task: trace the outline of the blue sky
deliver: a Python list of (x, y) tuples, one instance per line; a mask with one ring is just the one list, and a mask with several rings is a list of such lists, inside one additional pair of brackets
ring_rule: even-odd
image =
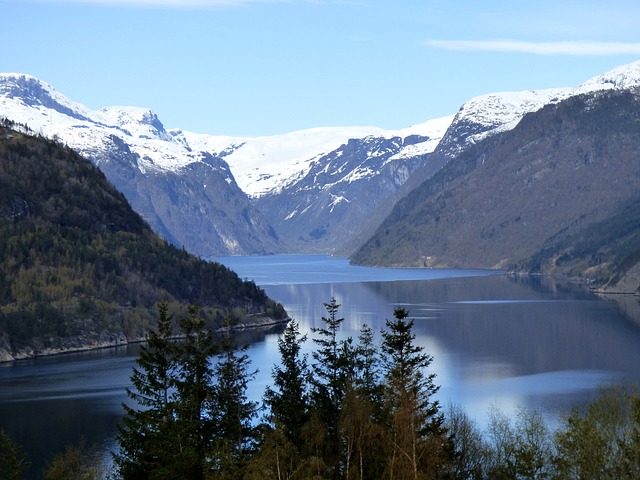
[(617, 66), (640, 60), (640, 1), (544, 0), (529, 1), (375, 0), (0, 0), (0, 22), (4, 42), (0, 55), (0, 72), (32, 73), (72, 99), (94, 109), (114, 105), (133, 105), (151, 108), (167, 127), (217, 135), (254, 136), (278, 134), (312, 127), (370, 125), (394, 130), (456, 112), (470, 97), (491, 92), (573, 86)]

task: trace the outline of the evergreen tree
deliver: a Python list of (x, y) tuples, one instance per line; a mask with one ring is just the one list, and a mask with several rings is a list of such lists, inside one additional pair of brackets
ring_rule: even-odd
[(364, 324), (361, 329), (357, 345), (353, 349), (353, 375), (347, 378), (346, 390), (340, 418), (340, 436), (344, 451), (345, 464), (343, 477), (347, 479), (358, 479), (381, 478), (384, 468), (384, 429), (380, 423), (382, 412), (382, 385), (380, 381), (379, 360), (371, 328)]
[[(380, 361), (377, 347), (374, 342), (373, 330), (367, 324), (361, 327), (358, 343), (355, 349), (355, 362), (357, 374), (355, 381), (356, 386), (368, 399), (375, 408), (379, 407), (382, 401), (383, 387), (380, 376)], [(379, 408), (375, 413), (377, 418), (379, 418)]]
[(408, 312), (404, 309), (399, 307), (394, 310), (394, 320), (386, 322), (387, 331), (382, 331), (382, 345), (385, 386), (385, 406), (388, 412), (390, 454), (387, 460), (387, 470), (390, 478), (437, 478), (446, 467), (447, 461), (447, 443), (438, 401), (432, 398), (439, 388), (434, 382), (435, 373), (425, 374), (433, 359), (423, 352), (423, 348), (414, 344), (415, 336), (412, 332), (413, 320), (407, 320)]
[(27, 455), (22, 451), (20, 447), (15, 444), (4, 431), (0, 429), (0, 478), (8, 480), (22, 480), (25, 472), (31, 464), (27, 461)]
[(328, 441), (326, 445), (325, 460), (331, 471), (330, 476), (338, 478), (341, 468), (341, 448), (339, 436), (339, 422), (342, 405), (346, 390), (347, 380), (353, 373), (353, 364), (351, 340), (339, 342), (337, 336), (338, 331), (344, 319), (338, 316), (339, 305), (334, 297), (329, 302), (323, 304), (327, 312), (327, 317), (321, 317), (325, 328), (313, 328), (312, 332), (319, 336), (313, 339), (318, 347), (312, 354), (315, 361), (312, 368), (311, 388), (311, 401), (318, 420), (323, 423), (326, 429)]
[(157, 331), (150, 331), (147, 344), (141, 346), (131, 380), (134, 389), (127, 389), (128, 396), (142, 409), (138, 409), (122, 404), (126, 414), (122, 425), (118, 427), (117, 439), (120, 448), (114, 459), (122, 479), (137, 479), (156, 478), (155, 472), (166, 470), (174, 452), (173, 448), (167, 451), (167, 436), (175, 429), (175, 404), (173, 396), (176, 383), (177, 366), (175, 357), (176, 351), (171, 339), (172, 333), (172, 318), (168, 313), (168, 307), (164, 303), (158, 305), (159, 317), (157, 324)]
[(328, 315), (322, 318), (325, 328), (312, 328), (312, 332), (319, 336), (312, 340), (319, 347), (311, 353), (314, 360), (313, 369), (313, 374), (311, 378), (312, 388), (312, 399), (315, 407), (322, 413), (321, 417), (335, 421), (339, 413), (342, 399), (344, 395), (345, 377), (345, 359), (343, 355), (343, 347), (336, 337), (344, 318), (338, 317), (339, 303), (332, 297), (329, 303), (323, 303)]
[(273, 382), (275, 389), (268, 387), (265, 393), (265, 403), (270, 410), (270, 420), (274, 425), (276, 429), (281, 429), (288, 440), (294, 445), (299, 446), (303, 440), (301, 432), (303, 426), (309, 418), (309, 396), (307, 384), (308, 373), (307, 355), (301, 355), (302, 344), (306, 341), (306, 335), (301, 336), (298, 323), (290, 320), (282, 336), (278, 341), (278, 348), (280, 355), (280, 365), (275, 365), (272, 372)]
[(257, 429), (252, 425), (257, 413), (258, 404), (247, 397), (248, 385), (258, 371), (249, 372), (250, 360), (246, 352), (247, 346), (239, 348), (233, 337), (233, 320), (229, 314), (226, 320), (226, 326), (219, 345), (219, 352), (213, 374), (214, 383), (213, 394), (208, 405), (208, 415), (212, 421), (214, 442), (209, 462), (213, 471), (213, 479), (235, 479), (241, 477), (248, 459), (255, 450), (257, 443)]
[(211, 360), (215, 354), (217, 347), (213, 340), (212, 333), (206, 326), (206, 322), (199, 314), (199, 306), (190, 306), (186, 316), (181, 317), (180, 322), (184, 339), (177, 347), (178, 377), (176, 384), (176, 428), (174, 433), (176, 440), (184, 477), (193, 480), (204, 478), (207, 468), (207, 455), (211, 451), (216, 421), (209, 415), (208, 404), (216, 392), (212, 385), (214, 375)]

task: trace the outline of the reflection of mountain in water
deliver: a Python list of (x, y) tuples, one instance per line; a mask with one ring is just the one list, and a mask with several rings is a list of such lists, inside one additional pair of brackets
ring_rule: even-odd
[(500, 277), (469, 278), (426, 282), (398, 282), (394, 285), (369, 284), (369, 288), (389, 300), (402, 296), (415, 319), (416, 333), (433, 336), (449, 350), (474, 359), (493, 358), (513, 364), (519, 374), (530, 374), (549, 371), (590, 369), (620, 372), (636, 380), (640, 379), (640, 328), (612, 303), (601, 300), (584, 288), (545, 277)]
[(633, 380), (640, 380), (640, 328), (625, 313), (631, 310), (620, 309), (617, 304), (600, 299), (585, 288), (544, 277), (523, 277), (491, 276), (423, 281), (373, 282), (340, 284), (271, 286), (266, 288), (268, 294), (284, 304), (291, 316), (299, 321), (303, 330), (319, 325), (325, 312), (322, 304), (334, 296), (341, 305), (340, 315), (346, 318), (343, 327), (346, 335), (356, 336), (361, 325), (366, 322), (378, 332), (384, 325), (384, 319), (392, 317), (394, 305), (402, 305), (409, 309), (410, 317), (415, 319), (415, 330), (418, 342), (436, 341), (440, 350), (460, 358), (461, 375), (474, 377), (485, 363), (508, 365), (509, 374), (524, 375), (567, 370), (587, 370), (617, 372)]

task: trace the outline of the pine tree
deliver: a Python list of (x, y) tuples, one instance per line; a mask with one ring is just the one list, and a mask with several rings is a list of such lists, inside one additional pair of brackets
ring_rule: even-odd
[(216, 421), (209, 414), (208, 404), (216, 392), (212, 385), (214, 376), (211, 361), (217, 350), (211, 331), (207, 327), (206, 322), (199, 314), (199, 306), (190, 306), (187, 314), (180, 319), (184, 340), (177, 346), (178, 378), (176, 385), (176, 428), (173, 434), (176, 440), (184, 477), (196, 480), (204, 478), (207, 470), (207, 456), (211, 450)]
[(221, 338), (217, 360), (213, 373), (213, 394), (208, 404), (208, 416), (212, 419), (214, 441), (209, 462), (213, 470), (213, 479), (230, 479), (241, 478), (250, 455), (255, 452), (258, 432), (252, 423), (257, 414), (258, 403), (248, 399), (247, 390), (249, 383), (255, 376), (257, 371), (249, 372), (250, 360), (246, 352), (247, 346), (239, 348), (233, 337), (233, 321), (229, 313), (225, 322), (225, 329)]
[[(380, 406), (382, 399), (383, 387), (380, 377), (380, 361), (377, 348), (374, 342), (373, 330), (367, 325), (362, 325), (357, 345), (355, 349), (355, 359), (357, 374), (355, 384), (375, 407)], [(377, 411), (374, 413), (378, 414), (381, 412)]]
[(432, 398), (439, 388), (434, 382), (435, 373), (425, 374), (425, 370), (431, 365), (433, 358), (423, 352), (423, 348), (414, 344), (415, 336), (412, 332), (413, 320), (407, 321), (408, 313), (405, 309), (399, 307), (394, 310), (394, 320), (386, 322), (387, 331), (382, 331), (382, 340), (383, 363), (386, 392), (386, 406), (388, 413), (390, 448), (391, 454), (386, 462), (389, 476), (393, 478), (435, 478), (447, 467), (446, 438), (443, 423), (444, 419), (439, 410), (439, 402)]
[(173, 455), (174, 450), (167, 451), (167, 436), (174, 428), (176, 419), (175, 412), (174, 391), (176, 384), (177, 365), (175, 356), (176, 350), (171, 340), (172, 332), (172, 318), (168, 313), (168, 307), (164, 303), (158, 305), (159, 317), (157, 324), (157, 331), (150, 331), (147, 344), (141, 346), (138, 358), (131, 379), (134, 389), (127, 389), (127, 394), (141, 409), (122, 404), (126, 415), (122, 424), (118, 429), (117, 438), (120, 449), (114, 458), (122, 479), (139, 479), (154, 478), (155, 471), (164, 471)]
[(364, 324), (361, 329), (358, 342), (353, 351), (353, 359), (354, 376), (348, 378), (347, 385), (340, 418), (340, 436), (344, 451), (345, 464), (343, 477), (347, 479), (358, 479), (381, 478), (384, 467), (384, 429), (380, 422), (382, 414), (382, 385), (380, 381), (379, 360), (371, 328)]
[(265, 391), (265, 403), (270, 410), (270, 420), (277, 429), (281, 429), (288, 440), (294, 445), (300, 445), (303, 439), (301, 433), (302, 427), (307, 421), (309, 417), (309, 396), (307, 384), (308, 374), (307, 355), (301, 355), (302, 344), (306, 341), (306, 335), (301, 336), (298, 323), (290, 320), (282, 336), (278, 341), (278, 348), (280, 355), (280, 364), (273, 367), (272, 374), (275, 390), (269, 387)]
[(339, 303), (333, 298), (327, 303), (323, 303), (328, 315), (322, 318), (325, 328), (312, 328), (312, 332), (319, 336), (312, 341), (319, 347), (312, 354), (314, 360), (312, 381), (312, 399), (316, 408), (322, 412), (322, 417), (335, 420), (339, 414), (341, 401), (344, 395), (345, 373), (345, 360), (342, 355), (341, 344), (336, 337), (344, 318), (338, 317)]
[(22, 480), (25, 472), (31, 464), (27, 461), (27, 455), (22, 451), (20, 447), (14, 443), (4, 431), (0, 429), (0, 478), (8, 480)]
[(311, 388), (311, 402), (318, 420), (324, 424), (327, 434), (327, 440), (325, 456), (325, 463), (330, 467), (332, 478), (338, 478), (341, 468), (341, 448), (339, 436), (339, 420), (347, 384), (347, 379), (353, 371), (353, 359), (351, 353), (351, 339), (344, 341), (338, 341), (338, 332), (344, 318), (338, 317), (338, 311), (340, 306), (335, 299), (331, 298), (330, 302), (323, 304), (327, 312), (327, 317), (322, 317), (325, 328), (313, 328), (312, 332), (319, 336), (312, 340), (318, 347), (312, 354), (315, 361), (312, 367)]

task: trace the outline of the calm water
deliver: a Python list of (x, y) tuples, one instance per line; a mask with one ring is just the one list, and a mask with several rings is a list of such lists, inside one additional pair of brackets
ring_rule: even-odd
[[(444, 404), (454, 402), (462, 407), (483, 426), (488, 410), (493, 404), (508, 414), (520, 406), (540, 409), (552, 424), (573, 405), (594, 396), (600, 386), (621, 380), (640, 381), (640, 316), (637, 299), (626, 297), (622, 303), (599, 299), (584, 289), (539, 278), (510, 277), (486, 271), (373, 269), (348, 266), (345, 260), (316, 256), (276, 256), (272, 257), (236, 257), (219, 259), (244, 277), (254, 279), (299, 322), (303, 331), (319, 325), (325, 312), (323, 306), (333, 295), (342, 306), (339, 314), (345, 318), (342, 335), (356, 337), (364, 322), (379, 332), (397, 304), (406, 307), (415, 321), (416, 341), (435, 357), (432, 366), (441, 387), (439, 397)], [(0, 424), (29, 454), (35, 465), (32, 474), (36, 476), (50, 455), (83, 438), (98, 456), (105, 456), (114, 446), (115, 426), (119, 418), (137, 349), (136, 345), (124, 348), (24, 362), (13, 365), (0, 365)], [(250, 391), (258, 399), (270, 379), (271, 366), (278, 360), (277, 343), (279, 331), (246, 333), (241, 341), (251, 344), (249, 352), (259, 373)]]

